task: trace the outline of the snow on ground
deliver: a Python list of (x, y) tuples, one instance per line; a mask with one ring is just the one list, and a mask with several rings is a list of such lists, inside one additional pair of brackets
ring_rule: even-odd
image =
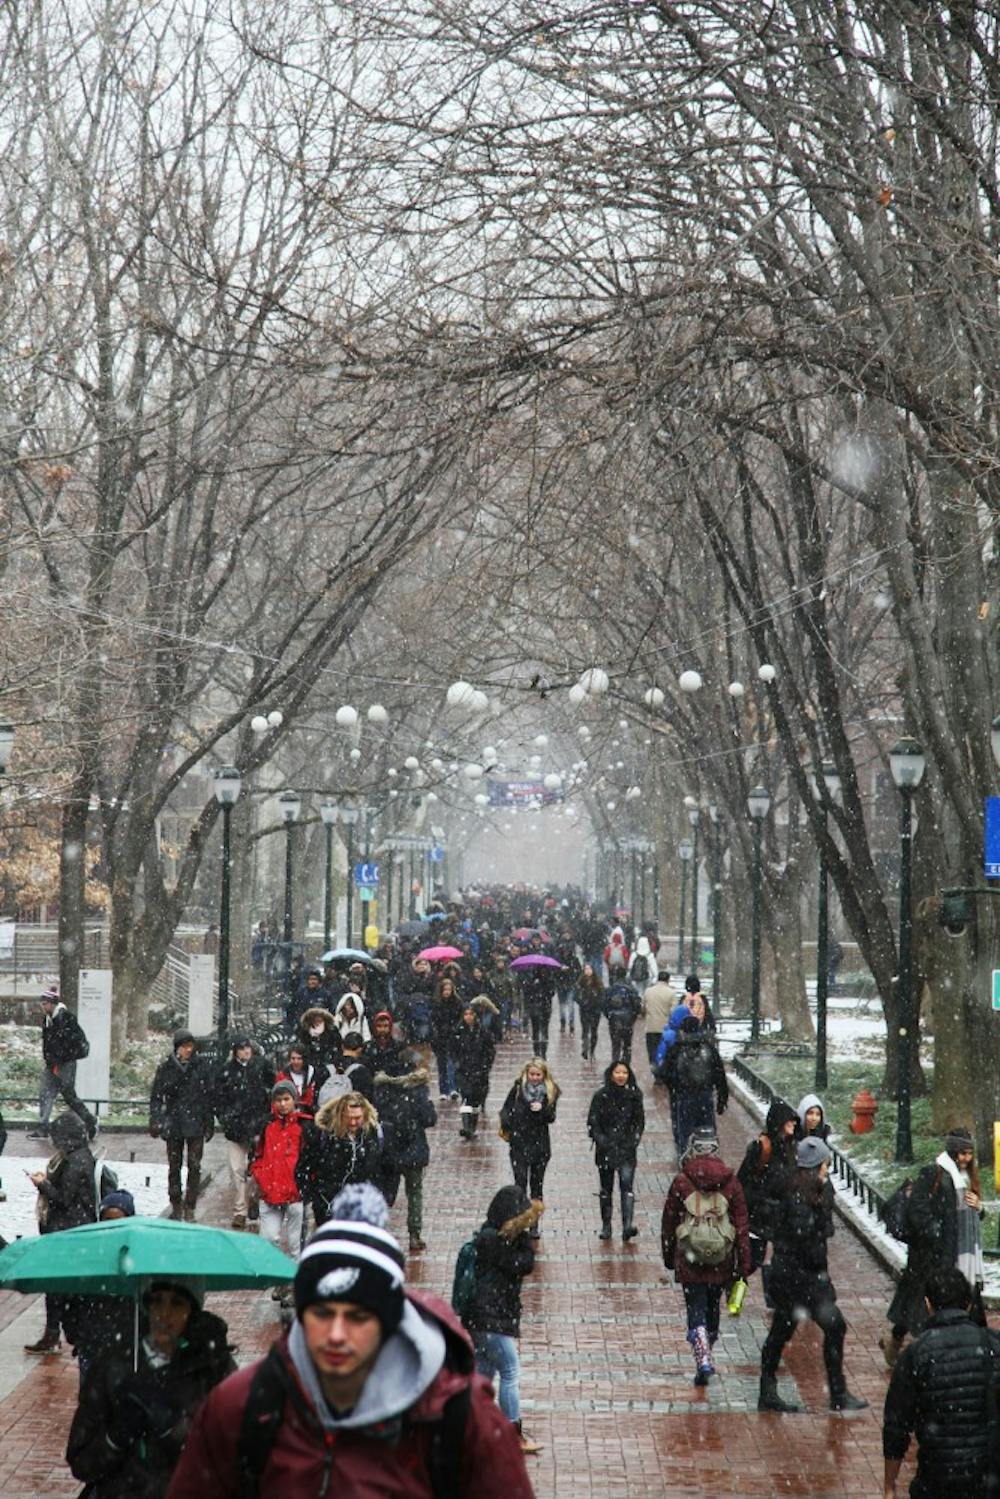
[[(27, 1174), (45, 1170), (49, 1156), (28, 1156), (4, 1157), (0, 1162), (3, 1190), (6, 1194), (7, 1202), (0, 1202), (0, 1234), (9, 1241), (22, 1237), (33, 1236), (39, 1231), (36, 1213), (37, 1191)], [(128, 1162), (115, 1159), (112, 1148), (107, 1158), (99, 1154), (99, 1160), (114, 1171), (121, 1187), (131, 1192), (136, 1202), (136, 1213), (141, 1216), (158, 1216), (167, 1204), (167, 1167), (165, 1163)]]

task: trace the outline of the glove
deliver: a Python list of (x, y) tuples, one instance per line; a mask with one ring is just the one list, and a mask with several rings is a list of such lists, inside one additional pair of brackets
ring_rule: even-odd
[(149, 1127), (149, 1134), (154, 1139), (160, 1138), (161, 1130), (160, 1125), (151, 1123)]
[(180, 1414), (166, 1395), (161, 1385), (155, 1380), (143, 1375), (136, 1375), (131, 1377), (118, 1388), (123, 1408), (137, 1412), (137, 1421), (141, 1422), (141, 1434), (147, 1434), (159, 1439), (167, 1436), (176, 1424)]

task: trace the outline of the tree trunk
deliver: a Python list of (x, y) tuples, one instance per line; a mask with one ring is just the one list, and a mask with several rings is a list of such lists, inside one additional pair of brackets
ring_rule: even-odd
[(770, 933), (774, 967), (774, 995), (781, 1022), (781, 1037), (797, 1041), (812, 1040), (815, 1033), (806, 993), (802, 948), (799, 865), (790, 861), (786, 866), (782, 878), (771, 886), (769, 905), (771, 915)]

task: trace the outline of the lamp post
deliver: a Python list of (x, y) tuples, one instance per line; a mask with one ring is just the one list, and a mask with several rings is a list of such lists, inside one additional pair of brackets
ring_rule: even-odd
[[(699, 852), (699, 837), (700, 815), (699, 808), (695, 805), (689, 807), (688, 818), (693, 831), (692, 876), (692, 920), (690, 962), (690, 973), (697, 973), (700, 956), (698, 944)], [(685, 801), (693, 801), (692, 797)]]
[[(828, 1087), (827, 1049), (827, 1011), (829, 966), (828, 955), (828, 870), (822, 843), (820, 850), (817, 919), (816, 1030), (816, 1056), (814, 1086), (818, 1092)], [(822, 762), (821, 779), (813, 778), (812, 783), (813, 794), (819, 804), (825, 826), (827, 819), (827, 797), (832, 804), (840, 791), (841, 781), (833, 762)]]
[(339, 810), (335, 801), (327, 797), (321, 804), (320, 812), (325, 831), (325, 880), (324, 903), (324, 949), (329, 950), (332, 944), (333, 876), (333, 832), (338, 819)]
[(678, 853), (681, 860), (681, 880), (679, 926), (677, 965), (678, 974), (682, 972), (684, 967), (684, 947), (686, 912), (686, 897), (687, 867), (693, 853), (693, 843), (685, 837), (678, 846)]
[(347, 831), (346, 842), (347, 874), (346, 917), (346, 946), (352, 946), (353, 930), (354, 855), (354, 828), (358, 819), (358, 809), (350, 805), (341, 805), (339, 811), (340, 819)]
[(301, 808), (301, 798), (295, 791), (288, 789), (278, 798), (280, 811), (286, 830), (286, 843), (283, 940), (286, 945), (286, 961), (288, 973), (291, 968), (291, 958), (290, 947), (293, 937), (293, 895), (292, 832)]
[[(374, 812), (372, 808), (367, 806), (362, 808), (364, 844), (363, 855), (365, 865), (370, 864), (371, 860), (372, 826)], [(362, 888), (361, 901), (361, 939), (360, 946), (366, 947), (366, 936), (369, 923), (370, 901), (370, 887), (365, 884)]]
[(712, 853), (713, 870), (712, 875), (712, 910), (713, 932), (712, 990), (713, 1013), (718, 1014), (720, 991), (721, 904), (722, 885), (721, 878), (721, 833), (718, 807), (714, 803), (709, 805), (708, 812), (712, 827), (713, 848)]
[(630, 906), (633, 926), (638, 926), (637, 895), (637, 859), (638, 847), (636, 839), (629, 840), (631, 885)]
[(752, 788), (748, 795), (748, 810), (753, 823), (752, 932), (751, 967), (751, 1025), (750, 1046), (757, 1045), (760, 1035), (761, 981), (762, 864), (762, 838), (763, 822), (770, 808), (770, 795), (763, 786)]
[(0, 776), (5, 775), (11, 754), (15, 736), (14, 727), (9, 722), (0, 723)]
[(901, 838), (898, 985), (897, 993), (898, 1015), (898, 1098), (895, 1161), (901, 1164), (913, 1161), (910, 1079), (916, 1029), (912, 990), (912, 914), (911, 909), (912, 797), (924, 774), (926, 759), (921, 745), (913, 739), (902, 738), (890, 749), (888, 757), (893, 780), (901, 795)]
[(219, 934), (218, 1007), (218, 1028), (220, 1039), (228, 1035), (230, 1016), (229, 974), (230, 970), (231, 851), (231, 816), (233, 807), (240, 796), (242, 780), (239, 770), (228, 765), (214, 772), (214, 794), (221, 808), (222, 818), (222, 857)]

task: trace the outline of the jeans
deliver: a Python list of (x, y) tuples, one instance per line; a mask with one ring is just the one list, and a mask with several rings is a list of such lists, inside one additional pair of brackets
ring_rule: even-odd
[(513, 1148), (510, 1152), (511, 1169), (515, 1183), (534, 1200), (543, 1198), (543, 1185), (547, 1161), (531, 1162), (520, 1152)]
[(244, 1143), (227, 1140), (226, 1144), (229, 1167), (234, 1181), (235, 1189), (233, 1214), (245, 1217), (247, 1212), (247, 1175), (248, 1147)]
[(612, 1065), (619, 1061), (624, 1061), (627, 1065), (631, 1065), (631, 1051), (633, 1035), (634, 1020), (624, 1024), (613, 1021), (609, 1017), (609, 1025), (612, 1053)]
[(684, 1284), (683, 1289), (686, 1306), (688, 1331), (703, 1325), (713, 1341), (718, 1336), (720, 1321), (720, 1305), (723, 1287), (717, 1285), (695, 1284)]
[(446, 1096), (455, 1091), (456, 1083), (454, 1063), (449, 1054), (447, 1042), (432, 1042), (432, 1047), (437, 1064), (440, 1094)]
[(647, 1031), (645, 1035), (648, 1060), (651, 1070), (654, 1066), (661, 1037), (661, 1032), (651, 1032)]
[(528, 1013), (530, 1024), (532, 1049), (534, 1055), (544, 1059), (547, 1054), (548, 1033), (551, 1016), (551, 1006), (541, 1010), (533, 1007)]
[(95, 1118), (77, 1096), (74, 1086), (75, 1082), (76, 1061), (59, 1064), (58, 1076), (46, 1064), (40, 1077), (39, 1101), (39, 1124), (48, 1125), (55, 1099), (61, 1096), (68, 1108), (82, 1120), (89, 1132), (95, 1129), (97, 1122)]
[(500, 1379), (498, 1403), (503, 1414), (513, 1423), (518, 1423), (521, 1417), (519, 1387), (520, 1366), (517, 1342), (514, 1337), (505, 1334), (476, 1330), (473, 1335), (475, 1348), (475, 1360), (477, 1372), (491, 1379), (497, 1373)]
[(283, 1204), (271, 1204), (261, 1199), (260, 1206), (260, 1236), (280, 1250), (281, 1231), (284, 1224), (287, 1238), (287, 1254), (294, 1259), (298, 1259), (302, 1249), (304, 1207), (301, 1201)]
[(588, 1009), (580, 1009), (582, 1040), (582, 1050), (585, 1057), (592, 1057), (596, 1049), (600, 1017), (600, 1011)]
[(201, 1163), (205, 1140), (199, 1136), (179, 1139), (169, 1139), (165, 1141), (168, 1165), (168, 1195), (172, 1204), (179, 1204), (182, 1199), (181, 1172), (186, 1145), (187, 1149), (187, 1188), (184, 1200), (191, 1208), (196, 1205), (201, 1175)]
[(561, 1030), (567, 1027), (572, 1032), (575, 1026), (575, 990), (573, 986), (558, 990), (558, 1000)]
[(422, 1197), (423, 1167), (414, 1166), (402, 1168), (385, 1167), (378, 1184), (389, 1206), (393, 1206), (397, 1197), (401, 1178), (405, 1187), (407, 1206), (407, 1229), (411, 1238), (420, 1238), (422, 1233)]

